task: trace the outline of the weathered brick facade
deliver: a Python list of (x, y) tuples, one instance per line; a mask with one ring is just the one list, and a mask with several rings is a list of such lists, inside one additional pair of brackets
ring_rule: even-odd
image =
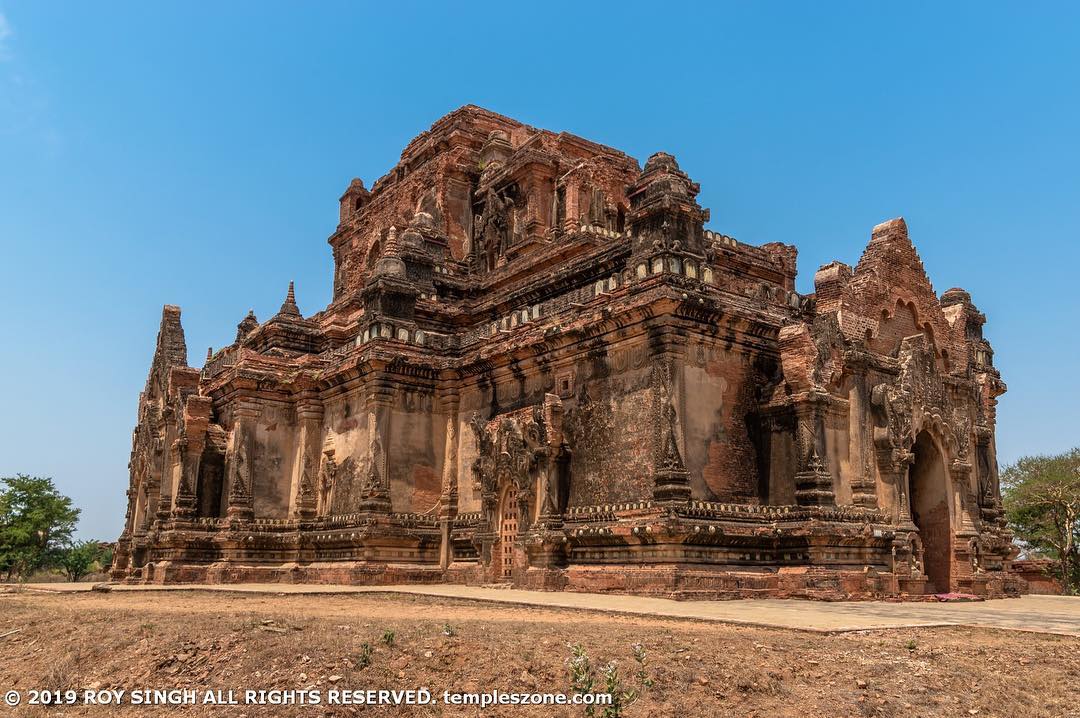
[(292, 285), (279, 312), (265, 323), (246, 316), (233, 344), (209, 355), (202, 370), (188, 367), (179, 309), (166, 307), (133, 441), (128, 514), (112, 571), (127, 581), (494, 582), (553, 589), (622, 591), (700, 597), (753, 595), (874, 596), (954, 591), (999, 595), (1021, 590), (1009, 567), (1015, 551), (1002, 518), (994, 444), (995, 398), (1005, 390), (981, 330), (984, 319), (962, 289), (935, 295), (901, 219), (879, 225), (856, 268), (835, 262), (817, 271), (813, 296), (795, 293), (796, 248), (776, 242), (755, 248), (703, 228), (709, 214), (696, 201), (698, 189), (669, 154), (657, 153), (641, 169), (632, 157), (575, 136), (539, 130), (472, 106), (443, 117), (406, 147), (398, 165), (369, 189), (355, 179), (340, 200), (340, 224), (329, 240), (335, 260), (333, 302), (307, 319), (297, 310)]

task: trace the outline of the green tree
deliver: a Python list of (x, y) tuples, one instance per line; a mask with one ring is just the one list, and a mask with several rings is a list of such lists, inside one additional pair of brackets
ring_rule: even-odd
[(77, 582), (94, 570), (102, 567), (109, 552), (96, 541), (78, 541), (69, 544), (56, 552), (55, 564), (62, 568), (71, 582)]
[(1068, 593), (1080, 593), (1080, 447), (1062, 455), (1026, 457), (1007, 467), (1002, 475), (1003, 499), (1008, 518), (1017, 536), (1023, 543), (1029, 554), (1048, 558), (1056, 562), (1055, 574)]
[(50, 561), (59, 547), (69, 543), (80, 513), (79, 509), (73, 507), (71, 499), (59, 493), (50, 478), (31, 477), (23, 474), (0, 479), (0, 570), (6, 573), (8, 581), (15, 577), (24, 578)]
[(113, 562), (114, 554), (114, 547), (110, 544), (105, 544), (101, 549), (101, 551), (97, 559), (98, 564), (101, 570), (108, 571)]

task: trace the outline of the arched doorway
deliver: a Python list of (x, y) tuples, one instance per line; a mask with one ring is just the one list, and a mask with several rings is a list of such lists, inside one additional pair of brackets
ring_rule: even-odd
[(924, 572), (928, 580), (927, 591), (934, 593), (944, 593), (951, 589), (950, 576), (951, 572), (952, 534), (950, 517), (948, 484), (943, 456), (929, 433), (923, 431), (917, 437), (913, 447), (914, 459), (909, 475), (910, 508), (912, 520), (919, 530), (923, 547)]
[(498, 575), (502, 580), (508, 580), (512, 578), (514, 545), (518, 535), (519, 513), (516, 487), (513, 481), (509, 481), (503, 491), (499, 509), (499, 542)]

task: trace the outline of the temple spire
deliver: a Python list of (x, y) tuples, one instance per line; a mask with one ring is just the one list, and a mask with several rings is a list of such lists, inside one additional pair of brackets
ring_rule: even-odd
[(391, 226), (388, 231), (386, 243), (383, 252), (384, 256), (399, 258), (401, 254), (401, 243), (398, 237), (398, 231), (396, 226)]
[(390, 226), (380, 257), (374, 267), (373, 276), (394, 276), (404, 278), (406, 274), (405, 265), (401, 258), (402, 246), (395, 226)]
[(170, 305), (164, 305), (162, 312), (162, 318), (156, 342), (156, 347), (147, 384), (148, 389), (156, 380), (163, 389), (167, 383), (169, 371), (177, 367), (187, 367), (187, 350), (184, 332), (181, 322), (181, 311), (178, 306)]
[(295, 300), (294, 282), (290, 280), (286, 298), (279, 311), (279, 315), (284, 315), (289, 316), (300, 317), (301, 315)]
[(244, 318), (237, 326), (236, 344), (240, 342), (249, 334), (260, 325), (252, 309), (248, 313)]

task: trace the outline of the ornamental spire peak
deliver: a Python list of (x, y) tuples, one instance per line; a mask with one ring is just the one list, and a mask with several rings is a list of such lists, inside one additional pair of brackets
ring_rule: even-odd
[(296, 317), (301, 317), (301, 314), (296, 303), (294, 287), (294, 282), (290, 280), (288, 287), (287, 295), (279, 311), (279, 315), (291, 316)]

